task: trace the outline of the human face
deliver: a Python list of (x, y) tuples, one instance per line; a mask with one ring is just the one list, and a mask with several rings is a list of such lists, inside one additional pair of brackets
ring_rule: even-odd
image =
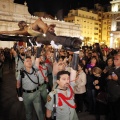
[(111, 59), (110, 58), (107, 62), (108, 66), (112, 66), (113, 64), (113, 60)]
[(25, 25), (26, 26), (28, 25), (25, 23), (19, 23), (18, 25), (20, 29), (24, 29)]
[(67, 57), (65, 58), (64, 58), (63, 62), (65, 62), (66, 63), (68, 59)]
[(82, 68), (79, 64), (78, 66), (78, 71), (81, 71), (82, 69)]
[(22, 24), (20, 24), (18, 25), (20, 29), (23, 29), (24, 27), (23, 28)]
[(58, 71), (60, 71), (65, 70), (65, 66), (64, 62), (59, 62), (58, 65)]
[(43, 56), (40, 56), (40, 62), (44, 62), (45, 60)]
[(68, 60), (71, 61), (72, 60), (72, 56), (70, 54)]
[(92, 56), (95, 56), (97, 58), (98, 57), (97, 53), (93, 52), (95, 53), (92, 53)]
[(23, 58), (25, 56), (25, 52), (23, 47), (20, 51), (20, 54)]
[(20, 51), (20, 53), (23, 53), (24, 52), (24, 48), (21, 48)]
[(85, 55), (88, 56), (88, 51), (87, 52), (86, 50)]
[(47, 59), (49, 59), (50, 60), (52, 56), (51, 52), (49, 51), (47, 51), (46, 55)]
[(81, 50), (79, 53), (79, 57), (83, 57), (84, 55), (84, 54)]
[(120, 67), (120, 55), (116, 55), (114, 59), (114, 64), (116, 67)]
[(100, 74), (95, 72), (93, 72), (93, 75), (97, 77), (100, 77)]
[(61, 58), (60, 57), (59, 62), (63, 62), (63, 59)]
[(92, 58), (91, 60), (91, 64), (96, 64), (96, 62), (97, 62), (95, 58)]
[(82, 60), (83, 65), (87, 64), (86, 63), (86, 61), (84, 60)]
[(69, 82), (70, 78), (68, 74), (65, 74), (61, 75), (59, 80), (57, 80), (57, 82), (60, 88), (61, 88), (65, 89), (69, 87)]
[(27, 68), (32, 68), (32, 62), (31, 58), (26, 58), (24, 62), (24, 66)]

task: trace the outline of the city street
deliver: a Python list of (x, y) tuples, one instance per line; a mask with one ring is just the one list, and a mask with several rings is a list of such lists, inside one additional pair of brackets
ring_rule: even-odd
[[(4, 74), (3, 78), (3, 82), (0, 83), (0, 120), (25, 120), (25, 111), (24, 107), (23, 102), (19, 102), (17, 98), (16, 89), (16, 83), (14, 75), (14, 70), (12, 69), (9, 70), (8, 66), (5, 63), (4, 70), (3, 74)], [(88, 114), (90, 113), (84, 112), (83, 113), (79, 113), (78, 115), (80, 120), (95, 120), (95, 116), (93, 115)], [(33, 115), (33, 120), (37, 120), (35, 113)], [(102, 115), (101, 120), (104, 120), (104, 116), (103, 117)]]

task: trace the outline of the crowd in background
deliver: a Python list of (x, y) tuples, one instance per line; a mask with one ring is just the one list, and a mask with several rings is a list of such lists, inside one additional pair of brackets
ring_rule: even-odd
[[(88, 112), (95, 115), (96, 116), (96, 120), (100, 120), (100, 115), (106, 115), (106, 120), (113, 120), (113, 116), (115, 120), (120, 120), (120, 118), (118, 114), (120, 113), (120, 109), (113, 110), (115, 109), (113, 104), (117, 104), (115, 105), (120, 107), (120, 102), (119, 102), (115, 100), (112, 101), (112, 96), (108, 95), (110, 94), (108, 88), (110, 88), (108, 83), (109, 76), (115, 67), (115, 63), (117, 59), (120, 59), (120, 49), (115, 49), (106, 47), (105, 45), (102, 49), (99, 44), (100, 43), (96, 43), (91, 47), (82, 47), (79, 51), (79, 61), (77, 74), (75, 82), (76, 82), (76, 86), (74, 88), (75, 97), (75, 101), (77, 105), (76, 110), (78, 112), (84, 112), (82, 111)], [(3, 49), (1, 47), (0, 52), (0, 81), (2, 81), (2, 75), (4, 67), (4, 64), (8, 63), (8, 69), (13, 69), (14, 65), (15, 59), (12, 53), (12, 47), (11, 49), (7, 48)], [(59, 52), (58, 58), (58, 61), (64, 63), (65, 70), (70, 71), (72, 56), (73, 58), (73, 52), (64, 50), (65, 49), (61, 49), (57, 51)], [(44, 46), (42, 50), (42, 54), (41, 54), (45, 59), (49, 59), (53, 67), (54, 58), (53, 60), (54, 55), (54, 51), (52, 47), (50, 46)], [(29, 48), (24, 48), (25, 53), (26, 55), (30, 55), (31, 53), (31, 49)], [(105, 94), (102, 94), (103, 100), (99, 101), (98, 94), (103, 93)], [(120, 74), (118, 71), (118, 81), (120, 80), (119, 75)], [(120, 68), (120, 63), (117, 67), (119, 66)], [(54, 75), (53, 77), (53, 82), (54, 80)], [(116, 113), (116, 110), (117, 110), (118, 113)], [(54, 69), (55, 68), (51, 69), (54, 70)], [(107, 92), (107, 97), (106, 95)], [(107, 99), (106, 101), (104, 100)]]

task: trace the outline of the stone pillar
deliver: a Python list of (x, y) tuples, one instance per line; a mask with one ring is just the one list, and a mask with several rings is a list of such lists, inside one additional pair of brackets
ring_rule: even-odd
[(112, 32), (110, 35), (110, 48), (114, 48), (113, 47), (114, 42), (112, 41), (114, 41), (113, 34)]

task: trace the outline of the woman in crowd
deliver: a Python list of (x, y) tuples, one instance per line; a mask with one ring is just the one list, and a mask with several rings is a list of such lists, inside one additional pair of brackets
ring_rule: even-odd
[(83, 112), (83, 106), (84, 100), (86, 89), (85, 84), (86, 86), (86, 75), (84, 71), (83, 70), (84, 65), (81, 63), (79, 63), (78, 67), (78, 71), (75, 83), (76, 83), (75, 88), (74, 86), (75, 100), (77, 106), (76, 111), (79, 112)]
[(101, 60), (103, 60), (103, 56), (99, 43), (95, 43), (94, 45), (93, 43), (93, 50), (97, 52)]
[(108, 74), (108, 73), (112, 68), (113, 70), (114, 64), (114, 62), (113, 57), (108, 57), (106, 61), (106, 65), (104, 70), (103, 71), (103, 72), (105, 76), (106, 78)]
[(94, 76), (92, 72), (92, 69), (97, 66), (97, 61), (96, 57), (92, 57), (89, 64), (88, 63), (85, 71), (87, 76), (86, 91), (86, 101), (87, 105), (86, 106), (88, 110), (90, 113), (94, 113), (95, 111), (95, 89), (93, 84), (94, 80)]
[(98, 67), (94, 67), (92, 71), (94, 78), (94, 82), (93, 83), (95, 90), (95, 110), (96, 120), (100, 120), (100, 115), (105, 115), (107, 111), (107, 99), (106, 86), (107, 84), (105, 79), (103, 75), (102, 77), (102, 69), (101, 69)]

